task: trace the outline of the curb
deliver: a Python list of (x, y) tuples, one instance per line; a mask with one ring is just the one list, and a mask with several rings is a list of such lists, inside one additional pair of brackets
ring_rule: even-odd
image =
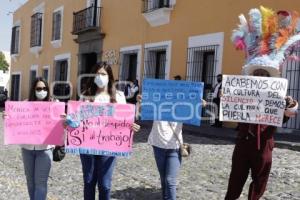
[[(206, 132), (200, 131), (202, 129), (199, 129), (199, 131), (194, 130), (192, 128), (184, 127), (183, 130), (185, 133), (190, 134), (196, 136), (204, 137), (212, 139), (217, 139), (229, 141), (233, 143), (235, 143), (236, 135), (235, 131), (233, 129), (225, 128), (223, 134), (216, 134), (216, 131), (214, 134), (214, 131)], [(295, 151), (300, 151), (300, 142), (297, 142), (283, 141), (283, 134), (277, 133), (277, 137), (275, 133), (275, 137), (274, 135), (275, 148), (283, 149), (287, 149)], [(300, 135), (297, 137), (299, 137), (298, 140), (300, 139)], [(234, 135), (233, 133), (234, 131)]]
[[(200, 128), (195, 126), (185, 125), (183, 127), (183, 131), (185, 134), (189, 134), (195, 136), (204, 137), (212, 139), (223, 140), (232, 142), (234, 145), (235, 141), (236, 135), (237, 134), (235, 130), (234, 129), (226, 128), (214, 128), (209, 126), (205, 126), (205, 125)], [(275, 147), (276, 148), (283, 149), (287, 149), (295, 151), (300, 151), (300, 134), (277, 133), (274, 135)], [(152, 126), (152, 122), (150, 121), (140, 121), (137, 123), (141, 125), (143, 129), (146, 129), (150, 131)]]
[(283, 149), (287, 149), (295, 151), (300, 151), (300, 145), (298, 142), (297, 144), (295, 143), (289, 142), (275, 141), (275, 148)]

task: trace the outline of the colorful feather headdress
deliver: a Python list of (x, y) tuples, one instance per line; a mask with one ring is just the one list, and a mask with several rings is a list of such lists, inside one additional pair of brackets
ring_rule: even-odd
[(300, 47), (300, 35), (297, 30), (298, 20), (298, 13), (294, 11), (293, 12), (283, 11), (274, 12), (273, 10), (261, 6), (260, 9), (251, 9), (249, 12), (249, 22), (242, 13), (239, 17), (240, 23), (237, 29), (233, 30), (232, 38), (231, 38), (237, 50), (244, 50), (246, 55), (246, 63), (243, 67), (243, 75), (251, 75), (255, 69), (264, 69), (268, 71), (272, 77), (276, 77), (280, 76), (280, 69), (282, 65), (287, 58), (292, 58), (295, 47)]

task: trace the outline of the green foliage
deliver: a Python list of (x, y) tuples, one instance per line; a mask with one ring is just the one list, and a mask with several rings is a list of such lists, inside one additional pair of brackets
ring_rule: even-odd
[(8, 62), (6, 61), (4, 53), (0, 51), (0, 70), (7, 71), (9, 66)]

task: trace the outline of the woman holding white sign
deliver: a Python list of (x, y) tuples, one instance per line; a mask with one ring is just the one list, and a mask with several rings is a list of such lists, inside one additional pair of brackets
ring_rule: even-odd
[[(293, 35), (296, 31), (296, 27), (298, 16), (293, 12), (281, 11), (275, 12), (268, 8), (260, 7), (260, 9), (251, 9), (249, 13), (250, 17), (249, 23), (243, 15), (239, 16), (241, 24), (238, 29), (234, 30), (232, 39), (237, 49), (244, 50), (247, 56), (247, 61), (243, 69), (243, 74), (248, 75), (266, 77), (280, 77), (280, 69), (284, 61), (291, 53), (293, 45), (299, 44), (300, 39), (300, 35)], [(243, 189), (243, 187), (248, 177), (249, 171), (251, 171), (251, 175), (252, 181), (249, 188), (248, 200), (257, 200), (261, 198), (265, 191), (271, 169), (272, 161), (272, 152), (274, 145), (274, 140), (273, 136), (276, 132), (276, 126), (261, 124), (239, 123), (238, 129), (238, 134), (235, 147), (232, 158), (232, 167), (226, 196), (224, 200), (233, 200), (238, 199)], [(298, 106), (298, 102), (290, 97), (286, 97), (286, 107), (284, 113), (284, 123), (291, 117), (295, 116)], [(286, 33), (286, 35), (281, 34)]]
[[(82, 165), (84, 184), (84, 200), (95, 200), (95, 188), (98, 183), (99, 195), (99, 199), (104, 200), (110, 200), (110, 193), (112, 177), (116, 161), (116, 157), (112, 156), (92, 155), (84, 154), (80, 154), (80, 157)], [(86, 87), (83, 92), (81, 96), (81, 100), (85, 101), (103, 103), (113, 103), (126, 104), (126, 101), (124, 93), (120, 91), (116, 91), (113, 74), (111, 66), (105, 63), (99, 63), (94, 66), (91, 70), (92, 77), (88, 81)], [(132, 129), (135, 132), (139, 131), (140, 126), (134, 123)]]

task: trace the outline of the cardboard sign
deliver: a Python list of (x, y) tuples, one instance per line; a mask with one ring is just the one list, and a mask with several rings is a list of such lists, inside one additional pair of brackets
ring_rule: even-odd
[(65, 104), (61, 102), (47, 102), (25, 101), (19, 102), (7, 101), (5, 104), (5, 112), (7, 116), (4, 121), (5, 144), (19, 144), (50, 145), (64, 145), (64, 133), (63, 122), (60, 115), (65, 112)]
[(281, 78), (275, 78), (252, 76), (223, 75), (222, 87), (223, 95), (221, 98), (220, 115), (220, 120), (223, 121), (242, 122), (247, 123), (271, 125), (274, 126), (281, 127), (283, 122), (284, 112), (286, 105), (286, 103), (284, 99), (286, 95), (288, 86), (288, 80)]
[(134, 121), (135, 113), (135, 106), (131, 104), (106, 104), (85, 102), (73, 101), (68, 101), (68, 116), (73, 120), (78, 122), (79, 127), (75, 128), (68, 127), (67, 130), (66, 152), (70, 153), (114, 156), (127, 157), (132, 153), (132, 145), (133, 133), (131, 128)]
[(141, 120), (160, 120), (165, 121), (180, 122), (188, 124), (196, 125), (200, 126), (201, 121), (202, 105), (201, 100), (203, 96), (203, 90), (204, 84), (200, 82), (194, 82), (180, 81), (170, 80), (148, 79), (143, 80), (142, 104), (141, 111)]

